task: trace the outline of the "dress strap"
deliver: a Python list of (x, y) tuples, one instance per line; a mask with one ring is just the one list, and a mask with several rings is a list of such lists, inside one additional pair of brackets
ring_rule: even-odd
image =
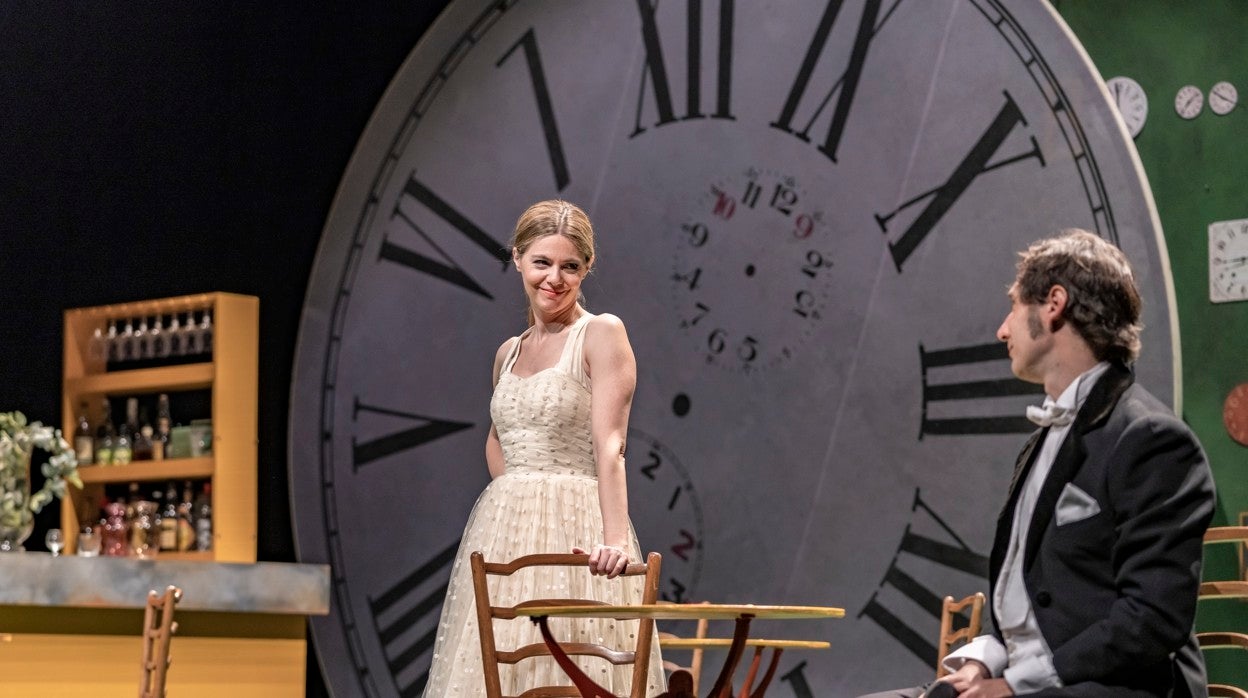
[(585, 312), (573, 325), (566, 340), (559, 363), (561, 370), (570, 374), (579, 382), (584, 385), (588, 385), (588, 376), (585, 370), (584, 353), (583, 345), (585, 332), (588, 322), (594, 315)]
[(518, 357), (521, 344), (524, 337), (532, 331), (531, 327), (520, 335), (511, 339), (511, 345), (500, 371), (500, 376), (509, 373)]

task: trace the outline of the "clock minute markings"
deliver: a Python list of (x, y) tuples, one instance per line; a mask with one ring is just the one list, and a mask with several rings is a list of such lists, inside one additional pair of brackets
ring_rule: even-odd
[(906, 528), (901, 542), (880, 584), (858, 616), (869, 618), (909, 651), (931, 666), (935, 664), (937, 649), (927, 638), (934, 633), (921, 633), (896, 615), (880, 599), (880, 590), (886, 585), (891, 586), (938, 620), (941, 614), (941, 597), (898, 565), (903, 555), (920, 558), (983, 579), (987, 578), (989, 566), (987, 556), (973, 551), (921, 497), (920, 491), (916, 489), (912, 509), (916, 514), (921, 510), (953, 539), (956, 545), (939, 541), (915, 531), (917, 521), (913, 516)]
[[(381, 646), (391, 678), (400, 695), (405, 698), (421, 695), (428, 678), (428, 665), (418, 674), (405, 680), (411, 674), (407, 669), (433, 648), (441, 606), (447, 587), (445, 582), (429, 588), (427, 584), (451, 565), (460, 543), (457, 539), (379, 595), (367, 597), (372, 627)], [(431, 618), (434, 623), (433, 627), (412, 640), (409, 631), (419, 623)]]
[[(645, 102), (647, 82), (651, 85), (658, 119), (652, 126), (660, 127), (683, 120), (706, 118), (701, 102), (701, 72), (702, 0), (687, 0), (686, 73), (686, 114), (678, 119), (673, 105), (672, 94), (656, 18), (657, 3), (652, 0), (637, 0), (645, 55), (645, 61), (638, 93), (635, 127), (629, 138), (636, 137), (647, 130), (641, 123)], [(719, 27), (716, 78), (717, 97), (715, 111), (708, 116), (715, 119), (736, 120), (731, 111), (731, 92), (733, 41), (734, 0), (719, 0)]]
[(511, 259), (509, 250), (418, 180), (412, 172), (391, 214), (391, 220), (422, 237), (442, 259), (436, 259), (393, 242), (388, 233), (383, 239), (378, 255), (379, 259), (395, 263), (454, 285), (490, 300), (494, 297), (461, 267), (437, 242), (434, 235), (417, 224), (404, 205), (420, 204), (447, 223), (458, 233), (501, 263), (504, 271)]
[(881, 231), (887, 234), (889, 221), (900, 212), (930, 197), (930, 201), (896, 242), (887, 244), (899, 274), (907, 259), (980, 175), (1034, 157), (1044, 168), (1045, 160), (1034, 136), (1030, 136), (1031, 150), (994, 163), (988, 163), (1018, 124), (1027, 125), (1026, 119), (1008, 91), (1004, 91), (1005, 102), (990, 124), (944, 183), (912, 198), (886, 214), (874, 214)]
[(358, 473), (360, 468), (400, 452), (416, 448), (430, 442), (473, 427), (473, 423), (452, 421), (365, 404), (356, 396), (354, 402), (352, 419), (357, 422), (360, 412), (367, 412), (380, 415), (405, 418), (422, 422), (422, 424), (395, 432), (364, 442), (357, 442), (356, 437), (352, 435), (353, 472)]

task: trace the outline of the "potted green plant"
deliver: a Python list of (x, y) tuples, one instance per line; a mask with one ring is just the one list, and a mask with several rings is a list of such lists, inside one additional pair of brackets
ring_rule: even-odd
[[(82, 482), (78, 474), (76, 455), (59, 430), (45, 426), (38, 422), (28, 423), (24, 414), (15, 411), (0, 414), (0, 552), (23, 550), (22, 544), (34, 528), (33, 516), (54, 498), (61, 499), (66, 494), (67, 483), (82, 488)], [(45, 450), (51, 455), (41, 469), (45, 479), (42, 487), (32, 495), (30, 488), (30, 463), (34, 448)]]

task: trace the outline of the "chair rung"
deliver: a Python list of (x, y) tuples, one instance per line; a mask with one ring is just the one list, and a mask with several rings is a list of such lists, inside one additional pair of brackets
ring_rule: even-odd
[[(603, 659), (615, 665), (631, 663), (635, 661), (635, 653), (631, 651), (614, 650), (596, 645), (584, 643), (559, 643), (567, 655), (574, 656), (591, 656)], [(498, 651), (497, 655), (499, 663), (514, 664), (524, 659), (542, 656), (549, 656), (550, 652), (545, 644), (530, 644), (508, 651)]]

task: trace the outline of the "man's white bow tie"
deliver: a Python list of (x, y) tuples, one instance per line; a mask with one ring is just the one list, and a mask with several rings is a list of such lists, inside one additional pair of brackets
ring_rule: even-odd
[(1026, 415), (1029, 420), (1042, 427), (1059, 427), (1069, 425), (1075, 418), (1076, 410), (1062, 406), (1046, 400), (1044, 406), (1027, 406)]

